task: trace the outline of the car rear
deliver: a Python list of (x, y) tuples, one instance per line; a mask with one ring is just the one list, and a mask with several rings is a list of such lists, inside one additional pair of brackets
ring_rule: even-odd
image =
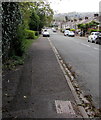
[(44, 31), (43, 33), (43, 37), (50, 37), (50, 35), (48, 31)]
[(68, 36), (72, 37), (76, 36), (75, 35), (73, 31), (69, 31)]

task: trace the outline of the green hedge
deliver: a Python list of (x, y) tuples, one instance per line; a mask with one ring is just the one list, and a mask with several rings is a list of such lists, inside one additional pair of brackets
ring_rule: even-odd
[(36, 38), (35, 35), (36, 35), (36, 31), (29, 30), (25, 30), (25, 38), (28, 39), (35, 39)]
[(97, 31), (101, 32), (101, 30), (93, 29), (89, 30), (90, 34), (92, 32), (99, 32)]
[(99, 30), (94, 29), (96, 30), (92, 29), (94, 30), (90, 30), (90, 32), (97, 32)]
[(70, 31), (75, 31), (75, 29), (70, 29)]

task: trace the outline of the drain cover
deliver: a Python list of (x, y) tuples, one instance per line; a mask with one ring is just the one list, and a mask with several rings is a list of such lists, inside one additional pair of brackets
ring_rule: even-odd
[(69, 114), (74, 115), (75, 113), (73, 109), (72, 105), (70, 101), (65, 101), (55, 100), (56, 109), (57, 113), (61, 113), (59, 114), (65, 113)]

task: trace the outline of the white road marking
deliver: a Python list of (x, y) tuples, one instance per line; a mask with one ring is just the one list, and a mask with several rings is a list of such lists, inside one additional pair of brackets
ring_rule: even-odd
[[(90, 47), (93, 49), (101, 51), (101, 49), (94, 47), (94, 48), (89, 45), (85, 44), (86, 43), (81, 43), (77, 41), (72, 40), (76, 43), (79, 43), (85, 46)], [(48, 40), (50, 41), (49, 37)], [(68, 39), (68, 40), (72, 41), (69, 39)]]
[(90, 47), (90, 45), (85, 45), (88, 47)]
[(91, 46), (83, 43), (80, 43), (85, 46), (89, 47)]
[(94, 47), (95, 50), (99, 50), (99, 48)]

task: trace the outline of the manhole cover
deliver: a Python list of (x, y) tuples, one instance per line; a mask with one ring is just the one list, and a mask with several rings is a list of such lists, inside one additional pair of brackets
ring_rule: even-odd
[(56, 109), (57, 113), (61, 113), (59, 114), (64, 113), (65, 113), (69, 114), (74, 115), (75, 113), (73, 109), (72, 105), (70, 101), (65, 101), (55, 100)]

